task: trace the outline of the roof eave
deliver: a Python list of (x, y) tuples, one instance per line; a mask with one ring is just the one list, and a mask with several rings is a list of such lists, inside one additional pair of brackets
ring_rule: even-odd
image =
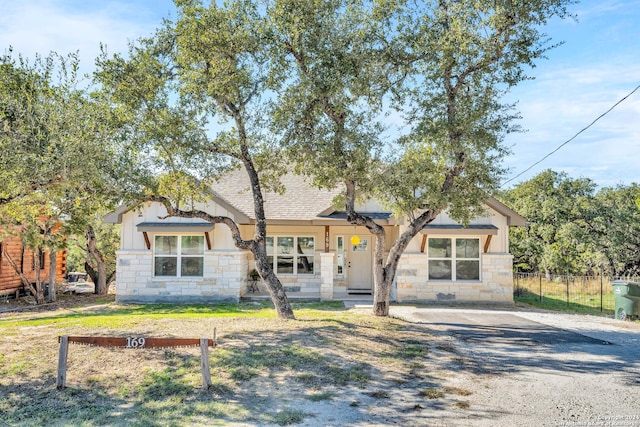
[(516, 226), (525, 226), (527, 221), (525, 217), (522, 216), (516, 212), (493, 197), (490, 197), (487, 201), (487, 205), (494, 210), (501, 214), (507, 218), (507, 225), (511, 227)]

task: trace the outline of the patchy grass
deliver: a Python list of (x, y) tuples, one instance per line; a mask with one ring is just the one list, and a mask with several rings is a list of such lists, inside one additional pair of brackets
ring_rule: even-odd
[(438, 399), (444, 397), (444, 393), (440, 390), (437, 388), (433, 387), (429, 387), (422, 390), (418, 393), (422, 396), (429, 399)]
[(469, 390), (460, 388), (458, 387), (442, 387), (445, 392), (454, 394), (460, 396), (468, 396), (473, 394), (473, 392)]
[(132, 305), (122, 306), (114, 305), (102, 310), (73, 310), (57, 314), (55, 312), (49, 315), (29, 315), (16, 319), (0, 319), (0, 329), (50, 326), (62, 329), (72, 327), (92, 328), (105, 327), (112, 329), (120, 329), (133, 327), (142, 323), (162, 319), (169, 317), (176, 320), (242, 317), (261, 318), (271, 319), (277, 316), (269, 304), (245, 303), (247, 304), (193, 305), (174, 305), (164, 304)]
[(281, 426), (296, 424), (303, 422), (306, 416), (304, 412), (297, 410), (290, 409), (286, 409), (276, 413), (271, 417), (273, 422)]
[(335, 393), (333, 392), (325, 391), (327, 392), (314, 393), (307, 395), (306, 398), (307, 399), (314, 402), (329, 400), (331, 400), (335, 397)]
[(383, 390), (376, 390), (372, 392), (371, 391), (370, 396), (376, 399), (386, 399), (390, 398), (390, 395), (387, 391)]
[[(123, 306), (111, 304), (67, 308), (54, 311), (4, 313), (0, 319), (0, 418), (8, 426), (54, 425), (174, 426), (239, 424), (248, 425), (292, 425), (318, 419), (318, 425), (342, 422), (344, 416), (366, 416), (379, 399), (387, 399), (398, 409), (424, 404), (424, 397), (436, 399), (444, 392), (464, 396), (460, 389), (448, 388), (430, 374), (449, 370), (450, 354), (434, 356), (429, 348), (446, 348), (455, 353), (454, 345), (428, 333), (427, 327), (409, 324), (397, 319), (375, 317), (368, 313), (345, 310), (341, 303), (294, 304), (297, 321), (278, 320), (270, 304), (242, 304), (177, 306), (167, 305)], [(142, 349), (102, 348), (70, 344), (68, 357), (67, 387), (62, 393), (55, 389), (58, 335), (163, 337), (211, 337), (215, 328), (219, 345), (209, 351), (212, 387), (202, 391), (199, 348)], [(411, 389), (415, 400), (398, 402), (393, 388)], [(413, 411), (398, 411), (398, 424), (414, 425)], [(339, 414), (325, 414), (333, 419), (321, 418), (328, 409)]]

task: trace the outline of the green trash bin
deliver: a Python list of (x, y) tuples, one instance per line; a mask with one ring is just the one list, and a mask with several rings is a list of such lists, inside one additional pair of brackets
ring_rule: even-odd
[(640, 316), (640, 283), (621, 280), (616, 280), (611, 283), (613, 288), (615, 307), (615, 319), (625, 320), (632, 317)]

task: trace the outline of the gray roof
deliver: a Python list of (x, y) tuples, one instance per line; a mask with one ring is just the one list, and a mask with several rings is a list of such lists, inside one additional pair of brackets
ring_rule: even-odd
[[(298, 222), (312, 222), (318, 224), (324, 220), (333, 221), (346, 221), (346, 214), (333, 208), (333, 199), (343, 191), (341, 187), (330, 190), (317, 188), (311, 185), (306, 178), (292, 173), (288, 173), (280, 178), (282, 184), (285, 189), (282, 194), (276, 192), (263, 190), (265, 214), (268, 222), (284, 224)], [(224, 175), (212, 184), (212, 191), (215, 202), (234, 214), (237, 223), (242, 224), (255, 222), (254, 204), (248, 176), (244, 169), (237, 169)], [(526, 222), (525, 218), (521, 216), (491, 196), (487, 202), (487, 205), (506, 217), (509, 226), (523, 226)], [(122, 214), (135, 207), (130, 205), (124, 205), (105, 217), (105, 222), (120, 223)], [(361, 212), (378, 221), (390, 221), (392, 215), (388, 212)]]
[[(290, 173), (280, 178), (285, 189), (282, 194), (271, 191), (263, 191), (265, 212), (267, 220), (288, 220), (309, 221), (317, 218), (332, 206), (334, 197), (340, 193), (340, 189), (329, 190), (317, 188), (311, 185), (301, 176)], [(255, 220), (253, 197), (247, 173), (242, 169), (237, 169), (221, 178), (212, 185), (214, 196), (223, 200), (227, 205), (232, 207), (250, 219)]]

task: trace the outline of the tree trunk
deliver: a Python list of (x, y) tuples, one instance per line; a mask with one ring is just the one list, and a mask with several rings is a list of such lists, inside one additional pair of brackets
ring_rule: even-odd
[(49, 269), (49, 291), (48, 302), (56, 302), (56, 281), (57, 259), (57, 251), (52, 248), (49, 253), (49, 260), (50, 264)]
[(394, 278), (392, 275), (389, 279), (384, 263), (384, 253), (386, 245), (386, 232), (376, 236), (376, 243), (374, 253), (374, 284), (373, 307), (373, 314), (376, 316), (388, 316), (390, 305), (390, 293)]
[(13, 259), (8, 253), (4, 247), (2, 249), (2, 255), (8, 262), (14, 270), (16, 274), (20, 277), (22, 283), (31, 293), (34, 297), (37, 293), (35, 287), (31, 283), (26, 277), (23, 272), (18, 266)]
[(428, 209), (408, 224), (406, 229), (394, 243), (385, 262), (386, 230), (367, 215), (360, 214), (355, 211), (356, 191), (356, 185), (354, 181), (345, 181), (345, 208), (347, 212), (347, 219), (351, 224), (365, 226), (376, 238), (376, 244), (374, 254), (374, 285), (373, 314), (377, 316), (388, 316), (390, 304), (390, 294), (395, 278), (400, 258), (412, 239), (421, 231), (424, 226), (435, 219), (442, 209)]
[[(98, 282), (98, 275), (97, 271), (89, 262), (85, 261), (84, 266), (85, 271), (88, 275), (91, 280), (94, 284)], [(94, 291), (97, 295), (97, 286)]]
[(376, 316), (388, 316), (390, 307), (390, 293), (393, 283), (393, 278), (387, 278), (380, 280), (376, 278), (374, 290), (373, 307), (373, 314)]
[(106, 264), (103, 256), (99, 249), (97, 248), (95, 231), (91, 225), (89, 225), (85, 234), (87, 245), (87, 250), (96, 263), (97, 277), (97, 281), (94, 281), (95, 289), (95, 294), (104, 295), (108, 292), (106, 281), (107, 277), (106, 272)]
[(271, 268), (270, 274), (266, 274), (264, 281), (266, 285), (277, 312), (279, 319), (294, 320), (295, 318), (292, 307), (289, 301), (283, 286)]
[(273, 270), (273, 266), (269, 264), (265, 244), (267, 235), (266, 228), (266, 215), (264, 209), (264, 200), (258, 174), (251, 159), (247, 155), (243, 162), (246, 171), (250, 180), (254, 202), (254, 210), (256, 219), (254, 239), (251, 245), (251, 249), (255, 260), (257, 269), (264, 281), (270, 294), (273, 303), (280, 318), (290, 320), (295, 319), (294, 313), (283, 286)]
[(254, 255), (256, 268), (265, 284), (276, 309), (279, 318), (290, 320), (295, 319), (292, 308), (283, 286), (275, 274), (272, 267), (269, 263), (265, 251), (258, 249), (254, 251)]
[(44, 304), (45, 301), (40, 271), (41, 271), (40, 258), (40, 249), (39, 247), (33, 250), (34, 258), (35, 283), (35, 287), (36, 293), (35, 298), (38, 305)]

